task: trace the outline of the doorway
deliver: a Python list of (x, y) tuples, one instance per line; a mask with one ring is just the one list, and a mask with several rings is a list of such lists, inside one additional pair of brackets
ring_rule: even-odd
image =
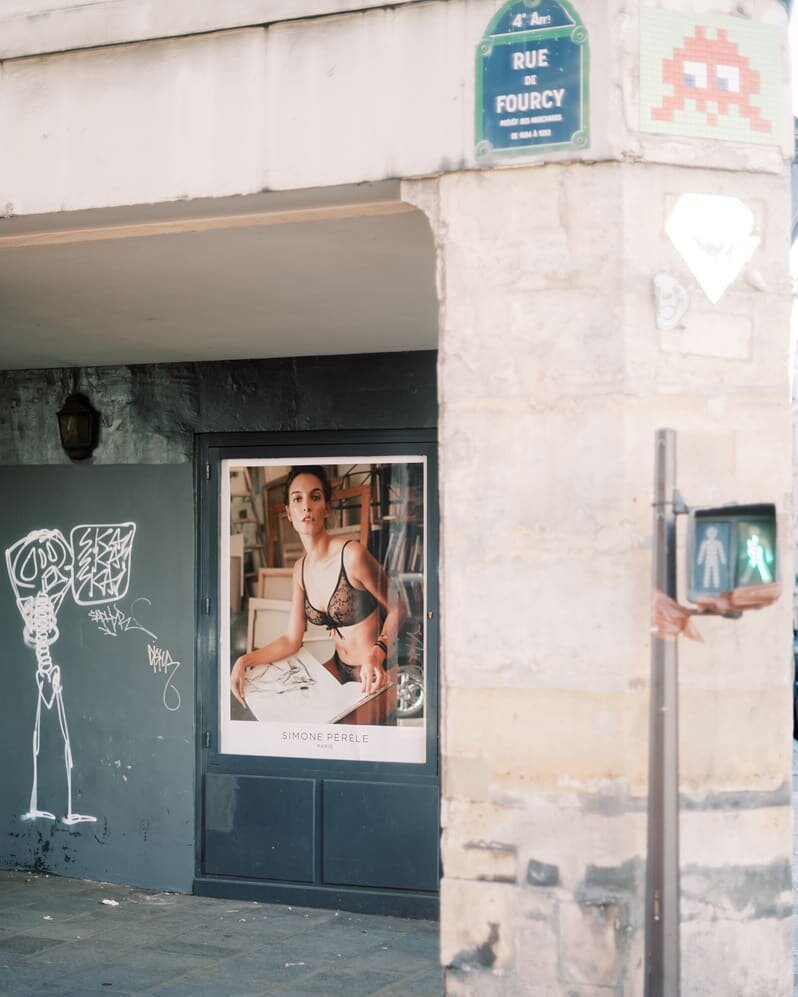
[[(202, 436), (198, 448), (198, 557), (197, 843), (195, 893), (425, 917), (437, 915), (439, 871), (438, 531), (436, 442), (433, 430), (227, 435)], [(335, 592), (349, 585), (348, 597), (363, 604), (357, 626), (376, 626), (374, 644), (386, 645), (383, 674), (372, 688), (341, 666), (354, 624), (317, 591), (304, 576), (304, 543), (287, 513), (285, 488), (293, 467), (313, 467), (330, 487), (324, 529), (333, 556), (341, 560)], [(243, 703), (231, 694), (230, 675), (234, 661), (269, 645), (289, 628), (294, 587), (300, 584), (304, 603), (301, 645), (281, 659), (247, 669)], [(374, 574), (351, 567), (359, 556)]]

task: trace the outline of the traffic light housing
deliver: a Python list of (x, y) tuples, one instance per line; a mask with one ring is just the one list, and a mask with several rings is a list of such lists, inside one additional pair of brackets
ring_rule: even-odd
[(740, 588), (770, 585), (778, 580), (777, 530), (776, 507), (772, 502), (748, 505), (734, 505), (715, 508), (692, 509), (689, 513), (686, 549), (688, 598), (694, 603), (703, 597), (720, 595)]

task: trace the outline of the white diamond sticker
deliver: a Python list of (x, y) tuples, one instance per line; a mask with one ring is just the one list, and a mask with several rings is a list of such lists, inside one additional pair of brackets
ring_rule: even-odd
[(740, 273), (762, 240), (755, 232), (755, 221), (752, 211), (738, 198), (722, 195), (682, 194), (666, 224), (666, 233), (711, 302), (716, 304), (732, 282)]

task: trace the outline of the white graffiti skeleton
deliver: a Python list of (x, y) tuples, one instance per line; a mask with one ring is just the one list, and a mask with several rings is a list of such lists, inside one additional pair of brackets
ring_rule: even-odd
[(94, 605), (115, 601), (126, 593), (129, 581), (132, 546), (135, 523), (77, 526), (71, 532), (71, 544), (59, 530), (44, 529), (32, 531), (6, 549), (6, 567), (24, 625), (23, 641), (35, 651), (37, 698), (32, 744), (33, 772), (29, 810), (22, 817), (27, 820), (39, 818), (56, 819), (53, 812), (40, 809), (38, 797), (38, 768), (41, 739), (42, 708), (56, 711), (63, 743), (67, 793), (67, 808), (62, 822), (68, 825), (96, 821), (96, 817), (75, 812), (72, 807), (72, 779), (73, 759), (64, 703), (61, 668), (52, 661), (51, 648), (58, 639), (57, 613), (70, 587), (77, 604)]

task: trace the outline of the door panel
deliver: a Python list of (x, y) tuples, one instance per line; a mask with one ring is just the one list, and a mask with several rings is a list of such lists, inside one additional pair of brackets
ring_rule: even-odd
[(211, 874), (254, 878), (312, 882), (315, 877), (315, 782), (309, 779), (260, 778), (209, 773), (205, 780), (205, 871)]
[[(199, 584), (197, 593), (198, 725), (197, 765), (198, 835), (195, 893), (428, 917), (437, 912), (439, 880), (439, 777), (437, 448), (434, 430), (364, 432), (216, 435), (198, 440), (197, 466)], [(230, 696), (229, 675), (232, 663), (250, 644), (261, 646), (269, 637), (255, 628), (259, 606), (275, 607), (275, 592), (261, 590), (277, 572), (291, 571), (276, 558), (290, 552), (274, 527), (283, 509), (273, 490), (282, 490), (276, 468), (322, 463), (337, 467), (337, 473), (361, 477), (358, 508), (334, 510), (341, 520), (327, 526), (345, 532), (369, 519), (367, 546), (391, 580), (404, 603), (403, 628), (391, 645), (392, 675), (413, 678), (419, 696), (398, 698), (398, 677), (384, 694), (392, 697), (391, 717), (364, 719), (338, 713), (322, 722), (297, 719), (290, 696), (278, 720), (260, 717)], [(243, 542), (244, 555), (254, 548), (268, 564), (231, 567), (237, 556), (228, 540), (243, 523), (255, 536)], [(232, 479), (237, 467), (271, 469), (251, 475), (243, 497), (234, 509)], [(414, 496), (413, 467), (424, 465), (423, 507)], [(338, 499), (349, 501), (346, 488), (336, 486)], [(315, 634), (308, 628), (306, 642), (309, 646)]]
[(428, 829), (438, 825), (438, 787), (367, 782), (325, 781), (322, 788), (323, 880), (330, 884), (421, 890), (436, 890), (439, 881), (437, 835), (431, 836)]

